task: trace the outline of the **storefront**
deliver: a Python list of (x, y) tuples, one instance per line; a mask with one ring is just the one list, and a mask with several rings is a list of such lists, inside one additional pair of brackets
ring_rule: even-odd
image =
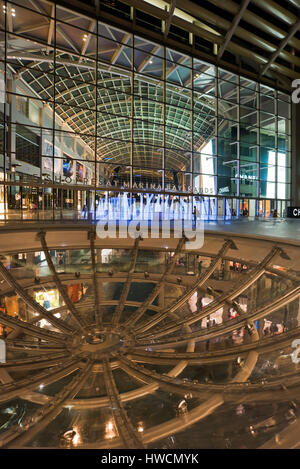
[[(161, 219), (178, 219), (181, 210), (176, 208), (191, 205), (190, 217), (195, 206), (197, 207), (198, 218), (204, 220), (233, 220), (240, 217), (261, 217), (268, 218), (272, 216), (275, 209), (279, 217), (285, 217), (289, 204), (289, 200), (263, 199), (214, 195), (184, 194), (176, 192), (162, 193), (158, 191), (145, 192), (123, 190), (108, 190), (104, 187), (99, 190), (91, 188), (86, 190), (71, 188), (64, 186), (57, 187), (7, 186), (0, 185), (0, 214), (3, 220), (12, 217), (16, 219), (59, 219), (67, 218), (100, 220), (115, 213), (117, 219), (136, 219), (142, 210), (144, 219), (149, 208), (149, 218), (157, 217), (156, 213), (162, 212)], [(3, 195), (6, 190), (6, 197)]]
[(36, 292), (35, 293), (35, 300), (46, 309), (49, 310), (56, 308), (57, 308), (62, 305), (60, 303), (59, 293), (57, 289), (52, 289), (50, 290), (44, 290)]

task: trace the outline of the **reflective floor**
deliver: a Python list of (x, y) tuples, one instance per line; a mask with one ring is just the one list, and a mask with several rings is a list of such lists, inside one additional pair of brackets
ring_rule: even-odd
[(300, 318), (299, 226), (297, 222), (276, 220), (252, 222), (248, 219), (229, 224), (218, 222), (206, 224), (204, 246), (194, 251), (187, 249), (185, 238), (112, 240), (97, 238), (94, 224), (43, 224), (43, 232), (37, 224), (5, 225), (0, 229), (0, 325), (0, 445), (5, 448), (270, 448), (300, 448), (299, 392), (300, 388), (299, 362)]

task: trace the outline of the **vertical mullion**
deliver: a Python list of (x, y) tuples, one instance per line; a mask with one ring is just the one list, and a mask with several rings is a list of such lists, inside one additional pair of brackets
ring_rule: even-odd
[[(219, 139), (219, 67), (215, 65), (215, 88), (216, 86), (215, 93), (216, 102), (215, 123), (215, 128), (216, 144), (217, 164), (216, 163), (217, 169), (217, 185), (218, 183), (218, 159)], [(208, 214), (208, 218), (209, 220), (210, 210), (210, 199), (209, 197)], [(218, 191), (218, 187), (215, 191), (217, 193)]]
[[(258, 168), (258, 181), (257, 194), (260, 201), (261, 197), (261, 158), (260, 137), (261, 128), (260, 109), (260, 87), (258, 83), (256, 85), (257, 99), (257, 103), (256, 108), (257, 106), (258, 120), (257, 118), (258, 124), (258, 131), (256, 143), (257, 143), (257, 148)], [(265, 206), (263, 210), (263, 211), (265, 215)]]
[(97, 156), (98, 140), (97, 136), (98, 124), (98, 43), (99, 39), (98, 30), (98, 17), (96, 16), (96, 49), (95, 72), (95, 127), (94, 148), (95, 146), (94, 155), (94, 169), (95, 173), (94, 182), (94, 219), (96, 222), (97, 216), (96, 210), (97, 208), (96, 202), (97, 190), (97, 182), (98, 178), (97, 167)]
[[(215, 94), (214, 92), (215, 100), (215, 127), (214, 132), (215, 148), (216, 160), (212, 154), (213, 160), (213, 167), (217, 166), (216, 167), (216, 171), (214, 170), (216, 174), (216, 187), (215, 191), (217, 194), (218, 190), (218, 163), (219, 155), (218, 151), (219, 147), (218, 130), (218, 102), (219, 104), (218, 95), (218, 66), (214, 66), (215, 76)], [(202, 166), (202, 162), (201, 160), (201, 164)]]
[(166, 109), (166, 56), (167, 58), (166, 50), (166, 45), (162, 46), (163, 50), (163, 55), (162, 53), (163, 59), (163, 108), (163, 141), (162, 162), (162, 173), (161, 171), (162, 177), (162, 186), (164, 191), (165, 189), (165, 171), (166, 149), (166, 114), (167, 116)]
[[(55, 2), (54, 7), (54, 25), (53, 42), (54, 40), (53, 49), (54, 53), (53, 62), (53, 68), (54, 72), (53, 77), (53, 92), (52, 125), (53, 126), (52, 131), (52, 140), (53, 138), (52, 147), (53, 145), (52, 152), (52, 179), (53, 185), (55, 178), (55, 119), (56, 97), (56, 45), (57, 23), (57, 6)], [(53, 186), (52, 191), (52, 213), (53, 219), (55, 218), (54, 201), (54, 193), (55, 189)], [(62, 208), (63, 206), (64, 190), (60, 188), (61, 203)], [(61, 156), (63, 162), (63, 154), (59, 156)], [(55, 195), (58, 196), (58, 194)]]
[[(256, 141), (256, 169), (257, 173), (256, 180), (256, 196), (257, 200), (256, 203), (257, 207), (256, 209), (256, 213), (259, 214), (259, 208), (260, 188), (260, 149), (258, 144), (259, 142), (258, 141), (260, 129), (259, 125), (260, 119), (257, 98), (256, 100), (256, 116), (257, 126), (256, 124), (258, 135)], [(255, 87), (255, 96), (258, 96), (257, 92), (258, 88), (258, 84), (256, 82)]]
[(278, 149), (278, 92), (279, 91), (275, 90), (275, 98), (274, 96), (275, 104), (275, 111), (274, 109), (275, 115), (275, 207), (274, 207), (277, 211), (278, 199)]
[(238, 174), (237, 183), (237, 193), (240, 198), (240, 178), (241, 174), (240, 167), (240, 75), (238, 75), (238, 81), (237, 88), (238, 86), (237, 95), (237, 102), (238, 100), (237, 107), (237, 122), (238, 120), (237, 129), (237, 176)]
[[(195, 58), (191, 57), (191, 62), (192, 60), (191, 67), (190, 75), (191, 85), (191, 130), (192, 134), (191, 145), (191, 163), (190, 161), (191, 166), (191, 170), (192, 182), (191, 180), (192, 196), (193, 197), (194, 197), (194, 59)], [(192, 198), (192, 203), (194, 199)]]
[[(7, 194), (6, 193), (7, 189), (6, 167), (7, 147), (8, 141), (8, 127), (6, 115), (8, 107), (7, 104), (8, 95), (7, 94), (7, 41), (8, 37), (7, 22), (7, 18), (8, 10), (7, 1), (5, 0), (3, 4), (5, 8), (4, 21), (5, 39), (4, 50), (5, 48), (4, 55), (4, 111), (3, 134), (3, 177), (4, 183), (3, 181), (4, 187), (4, 212), (6, 213)], [(11, 162), (11, 154), (10, 156), (10, 164)], [(10, 167), (11, 170), (11, 164)]]
[[(289, 177), (288, 182), (288, 193), (287, 195), (285, 191), (285, 200), (286, 200), (285, 204), (287, 205), (287, 203), (291, 204), (292, 202), (292, 193), (291, 189), (292, 181), (292, 177), (294, 165), (292, 155), (292, 150), (294, 154), (294, 146), (292, 138), (292, 134), (293, 124), (294, 120), (296, 119), (295, 110), (291, 102), (291, 100), (289, 96), (288, 105), (288, 118), (289, 126), (288, 149), (289, 163), (287, 167), (288, 169), (288, 173)], [(287, 158), (287, 154), (286, 152), (286, 156)]]
[[(131, 107), (130, 111), (131, 115), (130, 120), (130, 131), (131, 135), (130, 142), (130, 184), (129, 184), (132, 191), (133, 186), (133, 174), (134, 152), (134, 87), (135, 73), (134, 69), (135, 47), (135, 36), (132, 32), (131, 40), (132, 40), (131, 47), (132, 45), (131, 54), (131, 85), (130, 89), (131, 95), (130, 94), (131, 103)], [(132, 200), (132, 192), (131, 193), (131, 202)], [(134, 13), (133, 11), (133, 16), (135, 16)]]

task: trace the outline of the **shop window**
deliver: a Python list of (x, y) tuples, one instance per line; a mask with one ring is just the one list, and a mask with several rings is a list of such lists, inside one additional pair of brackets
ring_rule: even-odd
[(16, 158), (21, 161), (28, 163), (34, 166), (39, 167), (40, 165), (39, 161), (40, 151), (40, 137), (26, 127), (18, 124), (16, 126)]

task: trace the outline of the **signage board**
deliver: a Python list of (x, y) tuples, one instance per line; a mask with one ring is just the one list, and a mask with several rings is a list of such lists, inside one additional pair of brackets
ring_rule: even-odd
[(300, 220), (300, 207), (288, 207), (287, 210), (287, 217), (290, 218), (299, 218)]

